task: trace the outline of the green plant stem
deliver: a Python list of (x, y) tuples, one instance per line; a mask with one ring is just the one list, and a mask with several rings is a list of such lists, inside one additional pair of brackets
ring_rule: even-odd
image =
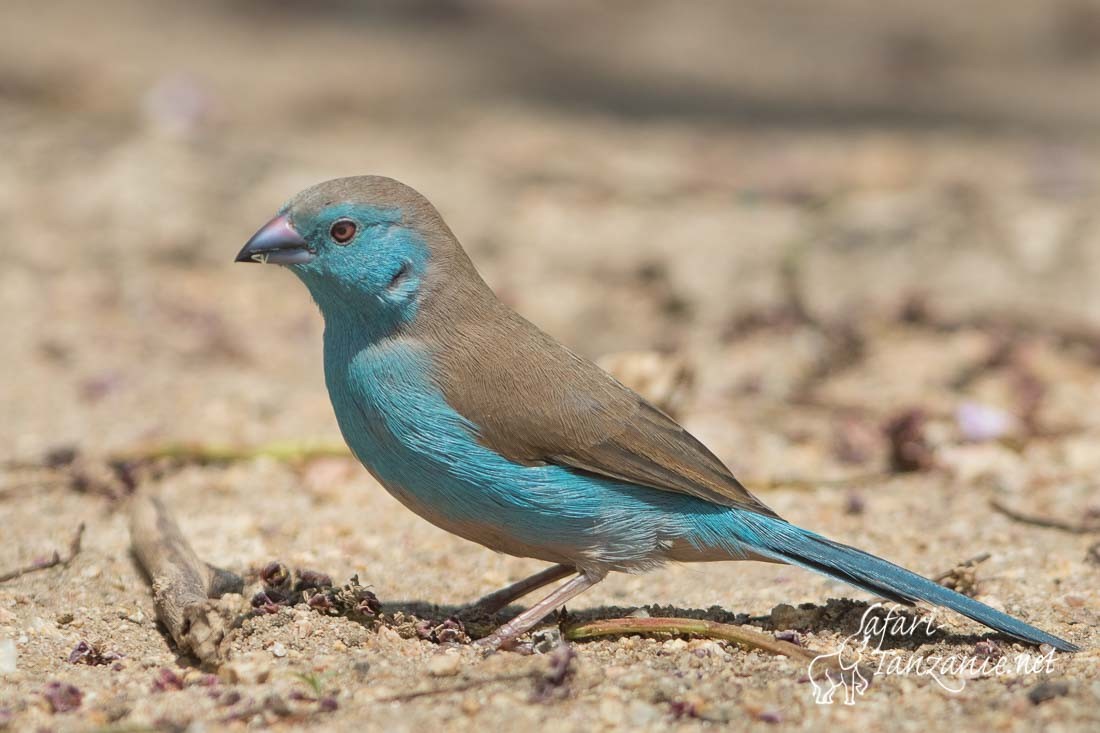
[(564, 639), (571, 641), (581, 641), (603, 636), (631, 634), (649, 635), (654, 634), (689, 635), (733, 642), (746, 649), (755, 649), (796, 659), (813, 659), (818, 653), (785, 641), (778, 640), (769, 635), (739, 626), (698, 619), (676, 618), (620, 618), (579, 623), (567, 626), (563, 631)]
[(179, 442), (145, 446), (113, 455), (112, 461), (134, 461), (139, 462), (160, 459), (167, 459), (200, 464), (228, 463), (263, 458), (270, 458), (278, 461), (294, 463), (329, 457), (352, 457), (346, 445), (333, 443), (315, 443), (291, 441), (279, 441), (251, 447), (222, 444), (207, 444), (188, 442)]

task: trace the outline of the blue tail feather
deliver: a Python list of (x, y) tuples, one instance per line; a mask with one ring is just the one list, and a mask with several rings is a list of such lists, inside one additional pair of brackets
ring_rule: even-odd
[(1048, 644), (1061, 651), (1073, 652), (1080, 650), (1076, 645), (1032, 626), (971, 598), (949, 589), (908, 570), (863, 551), (825, 538), (778, 519), (756, 515), (750, 521), (758, 530), (757, 537), (762, 549), (774, 558), (837, 578), (867, 591), (900, 603), (927, 602), (948, 608), (1009, 636), (1034, 644)]

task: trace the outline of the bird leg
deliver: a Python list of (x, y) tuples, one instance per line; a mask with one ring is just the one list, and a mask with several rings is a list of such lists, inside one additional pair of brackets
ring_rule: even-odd
[(493, 649), (499, 648), (529, 630), (556, 608), (563, 605), (571, 599), (598, 583), (604, 576), (592, 576), (582, 572), (563, 584), (533, 606), (496, 629), (492, 634), (477, 641), (477, 645)]
[(557, 564), (499, 590), (485, 595), (477, 601), (463, 609), (462, 615), (471, 618), (477, 618), (492, 615), (504, 608), (514, 601), (540, 588), (577, 572), (574, 567), (562, 564)]

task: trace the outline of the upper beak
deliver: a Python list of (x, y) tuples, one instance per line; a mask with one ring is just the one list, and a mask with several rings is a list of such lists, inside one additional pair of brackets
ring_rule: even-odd
[(315, 255), (309, 248), (308, 244), (293, 227), (286, 215), (280, 215), (271, 220), (252, 236), (238, 254), (235, 262), (254, 262), (286, 265), (307, 263), (314, 259)]

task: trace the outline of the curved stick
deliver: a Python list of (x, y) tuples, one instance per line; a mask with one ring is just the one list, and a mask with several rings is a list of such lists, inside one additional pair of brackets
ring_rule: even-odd
[(157, 616), (181, 651), (192, 653), (207, 666), (216, 666), (226, 660), (221, 645), (230, 628), (228, 616), (210, 599), (229, 592), (239, 593), (243, 588), (243, 580), (230, 572), (209, 566), (200, 560), (163, 504), (157, 499), (140, 493), (132, 500), (130, 529), (132, 548), (139, 562), (150, 578)]

